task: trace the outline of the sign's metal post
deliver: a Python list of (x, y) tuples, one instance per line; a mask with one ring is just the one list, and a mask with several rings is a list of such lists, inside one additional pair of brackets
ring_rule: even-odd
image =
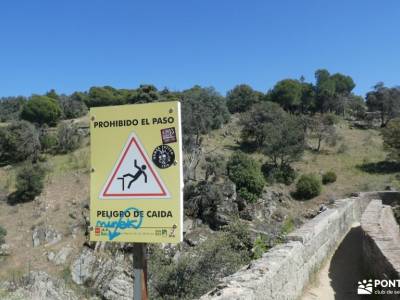
[(134, 300), (148, 300), (147, 283), (147, 270), (146, 247), (146, 243), (133, 243), (133, 257), (134, 279)]

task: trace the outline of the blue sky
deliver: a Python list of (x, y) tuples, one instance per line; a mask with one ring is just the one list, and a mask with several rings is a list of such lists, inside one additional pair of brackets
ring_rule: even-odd
[(87, 90), (91, 86), (110, 85), (119, 88), (133, 88), (142, 83), (154, 83), (158, 88), (168, 87), (174, 90), (181, 90), (197, 84), (204, 86), (213, 86), (223, 94), (237, 84), (245, 82), (264, 93), (280, 79), (305, 77), (309, 81), (314, 80), (314, 71), (319, 68), (327, 68), (331, 73), (340, 72), (352, 76), (357, 84), (355, 93), (364, 94), (379, 80), (389, 86), (400, 85), (400, 1), (343, 0), (263, 1), (191, 0), (170, 1), (100, 0), (66, 0), (62, 1), (38, 0), (5, 0), (0, 2), (0, 96), (27, 95), (34, 93), (43, 93), (52, 88), (64, 93)]

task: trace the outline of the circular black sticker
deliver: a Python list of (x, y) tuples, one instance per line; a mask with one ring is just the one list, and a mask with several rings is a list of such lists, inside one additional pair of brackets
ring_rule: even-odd
[(175, 154), (173, 150), (170, 146), (166, 145), (160, 145), (154, 149), (152, 156), (152, 160), (157, 167), (163, 169), (170, 167), (174, 162), (175, 160)]

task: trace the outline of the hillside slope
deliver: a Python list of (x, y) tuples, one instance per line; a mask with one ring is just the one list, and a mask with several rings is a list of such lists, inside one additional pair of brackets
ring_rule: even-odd
[[(45, 271), (52, 276), (65, 280), (71, 288), (85, 296), (84, 290), (72, 283), (69, 266), (82, 251), (82, 247), (87, 240), (85, 233), (88, 225), (89, 171), (89, 147), (86, 143), (83, 147), (72, 153), (64, 155), (48, 155), (46, 164), (49, 170), (43, 193), (32, 202), (13, 205), (7, 204), (6, 195), (14, 191), (15, 173), (19, 166), (8, 166), (0, 168), (0, 225), (7, 229), (6, 244), (9, 244), (11, 255), (0, 258), (0, 282), (16, 281), (31, 270)], [(310, 149), (305, 152), (302, 160), (293, 165), (298, 174), (309, 173), (316, 173), (320, 174), (333, 170), (337, 175), (337, 181), (323, 187), (322, 193), (316, 198), (306, 201), (296, 201), (289, 195), (294, 189), (294, 184), (287, 186), (280, 184), (268, 184), (261, 199), (251, 207), (257, 212), (257, 208), (266, 206), (271, 192), (284, 199), (271, 203), (273, 222), (255, 217), (253, 221), (249, 223), (254, 232), (274, 232), (274, 226), (279, 227), (280, 232), (286, 233), (305, 220), (317, 214), (322, 205), (329, 205), (331, 199), (337, 199), (358, 191), (381, 190), (389, 186), (400, 188), (400, 182), (397, 173), (384, 172), (379, 168), (386, 155), (382, 146), (382, 140), (377, 130), (372, 129), (364, 130), (349, 127), (349, 123), (341, 121), (337, 127), (339, 138), (336, 146), (330, 147), (324, 145), (320, 154)], [(238, 117), (234, 114), (231, 121), (222, 128), (203, 137), (203, 153), (221, 154), (226, 161), (234, 151), (240, 150), (240, 127)], [(204, 160), (201, 160), (198, 170), (197, 180), (204, 178)], [(262, 164), (268, 159), (260, 153), (249, 154)], [(87, 117), (78, 121), (87, 123)], [(307, 141), (311, 145), (316, 141)]]

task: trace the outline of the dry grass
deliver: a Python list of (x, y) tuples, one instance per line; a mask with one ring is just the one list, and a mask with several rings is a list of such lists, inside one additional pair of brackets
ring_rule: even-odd
[[(301, 161), (293, 164), (298, 174), (309, 173), (314, 173), (321, 175), (328, 171), (334, 171), (337, 175), (337, 182), (324, 186), (321, 195), (310, 201), (306, 201), (301, 203), (292, 203), (302, 211), (308, 208), (313, 208), (332, 199), (337, 199), (345, 197), (352, 193), (361, 191), (382, 190), (387, 186), (391, 186), (400, 189), (399, 173), (369, 173), (361, 169), (361, 166), (368, 164), (381, 162), (385, 160), (386, 154), (382, 145), (382, 139), (378, 130), (372, 130), (350, 129), (348, 122), (342, 121), (337, 125), (337, 131), (339, 135), (339, 139), (336, 146), (332, 147), (323, 144), (320, 153), (310, 150), (306, 150)], [(213, 132), (208, 136), (204, 136), (205, 153), (216, 153), (224, 155), (227, 159), (235, 151), (240, 149), (240, 127), (237, 115), (232, 117), (232, 121), (223, 128)], [(261, 163), (267, 162), (267, 157), (260, 153), (254, 153), (250, 155)], [(294, 184), (286, 188), (292, 191), (294, 190)], [(307, 141), (311, 145), (315, 144), (315, 141)], [(201, 168), (199, 168), (200, 172), (200, 178), (202, 173)]]
[(50, 167), (52, 176), (59, 175), (73, 171), (88, 172), (90, 168), (90, 150), (88, 146), (79, 149), (71, 153), (53, 156), (48, 156), (48, 163)]
[[(48, 158), (49, 171), (45, 181), (45, 187), (38, 200), (12, 206), (5, 201), (0, 201), (0, 225), (7, 229), (6, 243), (12, 247), (12, 255), (5, 260), (1, 262), (0, 275), (0, 280), (10, 280), (16, 271), (27, 272), (31, 270), (42, 270), (55, 275), (61, 273), (63, 266), (59, 267), (48, 261), (45, 253), (52, 251), (56, 253), (64, 246), (69, 245), (76, 249), (80, 248), (84, 239), (82, 230), (73, 238), (71, 230), (81, 216), (81, 209), (82, 203), (87, 201), (89, 194), (89, 175), (88, 171), (89, 161), (89, 147), (84, 147), (71, 154), (53, 156)], [(61, 242), (51, 246), (40, 246), (33, 249), (32, 228), (39, 224), (49, 224), (62, 234), (63, 238)], [(0, 169), (0, 187), (10, 192), (14, 189), (15, 174), (19, 166), (14, 166), (10, 169)], [(75, 219), (70, 218), (70, 214), (74, 215)]]
[(362, 191), (379, 190), (384, 189), (388, 185), (400, 188), (399, 182), (396, 178), (394, 173), (369, 173), (362, 170), (362, 166), (369, 163), (377, 163), (385, 160), (386, 154), (383, 149), (382, 140), (378, 130), (368, 130), (350, 129), (346, 123), (343, 122), (339, 125), (338, 132), (341, 138), (336, 147), (324, 147), (322, 153), (317, 153), (310, 151), (306, 152), (301, 162), (295, 164), (295, 168), (302, 173), (316, 173), (321, 175), (328, 171), (334, 171), (337, 175), (337, 182), (325, 186), (321, 197), (326, 196), (344, 197), (354, 192)]

